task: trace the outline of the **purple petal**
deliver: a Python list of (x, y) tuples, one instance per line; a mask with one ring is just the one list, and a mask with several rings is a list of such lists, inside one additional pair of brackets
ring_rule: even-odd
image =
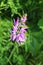
[(16, 33), (18, 29), (16, 27), (12, 27), (14, 28), (10, 31), (11, 35), (13, 34), (17, 34)]
[(13, 41), (16, 39), (16, 35), (11, 35), (10, 39)]
[(14, 27), (13, 26), (13, 31), (11, 31), (15, 34), (17, 32), (18, 28)]
[(14, 26), (18, 26), (19, 24), (19, 19), (18, 17), (16, 21), (14, 18)]
[(19, 39), (21, 40), (19, 41), (24, 41), (25, 39), (25, 35), (22, 33), (21, 32)]
[(25, 36), (22, 32), (22, 35), (21, 33), (16, 36), (16, 41), (19, 42), (20, 40), (20, 42), (24, 41), (26, 37)]
[(16, 41), (19, 42), (19, 35), (20, 35), (19, 33), (16, 37)]
[(26, 32), (25, 28), (21, 28), (20, 33), (22, 33)]

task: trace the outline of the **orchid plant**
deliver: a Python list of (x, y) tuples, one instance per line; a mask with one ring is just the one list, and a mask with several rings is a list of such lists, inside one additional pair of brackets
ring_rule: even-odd
[(25, 16), (24, 14), (20, 20), (18, 16), (17, 20), (14, 19), (13, 29), (9, 32), (11, 33), (10, 40), (15, 41), (19, 44), (23, 44), (25, 42), (26, 38), (25, 32), (27, 32), (26, 29), (26, 24), (25, 23), (27, 19), (27, 14), (25, 14)]

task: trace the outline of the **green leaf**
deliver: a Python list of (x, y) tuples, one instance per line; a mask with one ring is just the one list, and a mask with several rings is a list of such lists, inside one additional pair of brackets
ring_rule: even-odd
[(40, 19), (38, 23), (39, 26), (42, 30), (43, 28), (43, 19)]
[(39, 65), (41, 65), (41, 63), (36, 64)]
[(32, 54), (33, 55), (37, 55), (38, 54), (40, 49), (43, 44), (43, 34), (42, 36), (43, 33), (41, 32), (35, 32), (31, 34), (31, 40), (29, 41), (31, 41), (29, 49)]
[(15, 14), (17, 14), (21, 16), (19, 12), (18, 11), (19, 7), (20, 9), (21, 7), (19, 3), (19, 0), (13, 1), (15, 0), (8, 0), (8, 2), (7, 2), (9, 5), (11, 9), (12, 14), (10, 15), (13, 16)]

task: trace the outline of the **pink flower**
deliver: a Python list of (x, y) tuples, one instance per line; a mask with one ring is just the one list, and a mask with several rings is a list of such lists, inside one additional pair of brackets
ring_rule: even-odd
[(16, 35), (17, 29), (16, 27), (13, 27), (13, 30), (10, 31), (11, 35), (10, 39), (13, 41), (16, 39)]
[(27, 14), (23, 15), (23, 17), (21, 19), (22, 22), (26, 22), (27, 18)]
[(20, 33), (25, 33), (26, 32), (25, 28), (21, 28)]
[(10, 40), (14, 41), (16, 39), (16, 35), (14, 35), (12, 34), (10, 38)]
[(25, 33), (21, 33), (16, 36), (16, 40), (17, 42), (21, 42), (25, 41), (26, 37), (24, 34)]
[(16, 34), (17, 30), (16, 26), (15, 28), (14, 26), (13, 29), (9, 32), (12, 34)]

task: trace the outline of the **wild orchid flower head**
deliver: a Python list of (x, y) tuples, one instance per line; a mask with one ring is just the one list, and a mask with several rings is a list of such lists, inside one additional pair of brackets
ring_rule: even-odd
[[(21, 19), (20, 21), (18, 17), (16, 21), (14, 18), (14, 22), (13, 29), (9, 32), (11, 32), (11, 37), (9, 38), (13, 41), (16, 41), (17, 43), (22, 44), (26, 39), (25, 31), (26, 32), (27, 32), (25, 26), (24, 28), (25, 23), (23, 22), (26, 22), (27, 18), (27, 16), (25, 14)], [(24, 24), (21, 24), (22, 23)], [(22, 26), (22, 27), (21, 28), (21, 26)]]

